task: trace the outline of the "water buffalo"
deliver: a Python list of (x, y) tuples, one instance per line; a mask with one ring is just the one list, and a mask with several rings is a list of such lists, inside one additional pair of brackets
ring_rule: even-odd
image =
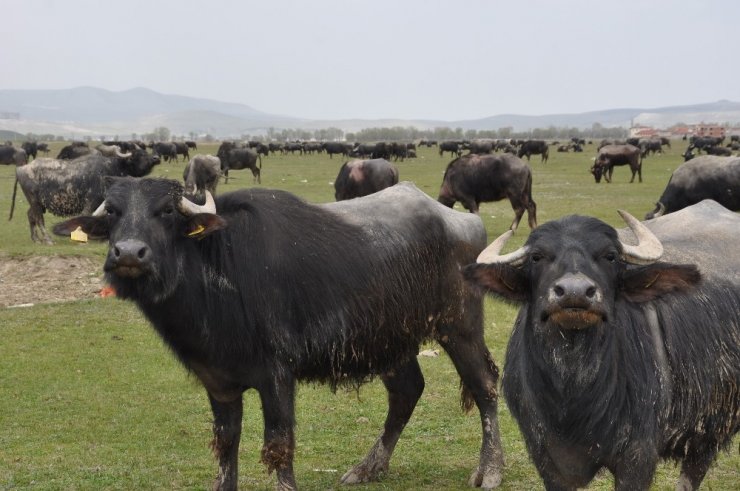
[[(261, 173), (262, 163), (261, 156), (255, 150), (248, 148), (240, 148), (233, 142), (224, 141), (219, 147), (217, 151), (217, 156), (221, 162), (221, 170), (228, 185), (229, 173), (230, 169), (239, 170), (249, 168), (253, 175), (253, 181), (257, 183), (261, 183)], [(286, 143), (286, 150), (288, 146)]]
[(53, 243), (45, 228), (43, 213), (48, 211), (57, 216), (69, 216), (81, 213), (88, 213), (95, 209), (103, 200), (103, 179), (108, 176), (133, 176), (138, 177), (147, 175), (159, 161), (158, 157), (149, 155), (143, 150), (136, 150), (128, 157), (105, 157), (98, 153), (69, 161), (59, 159), (41, 158), (16, 169), (16, 176), (9, 219), (12, 219), (17, 188), (19, 183), (29, 204), (28, 217), (32, 241)]
[(712, 199), (728, 209), (735, 211), (740, 211), (740, 158), (733, 157), (699, 156), (679, 166), (672, 174), (666, 187), (652, 212), (647, 213), (645, 219), (650, 219), (682, 209), (706, 199)]
[(453, 156), (461, 157), (463, 150), (459, 142), (455, 141), (443, 141), (438, 144), (439, 154), (440, 157), (443, 157), (445, 152), (449, 152)]
[(624, 145), (608, 145), (601, 148), (597, 156), (591, 169), (591, 172), (594, 176), (596, 183), (600, 182), (602, 176), (610, 184), (614, 166), (629, 165), (632, 172), (631, 184), (634, 180), (636, 173), (639, 177), (639, 182), (642, 182), (641, 171), (642, 160), (640, 148), (629, 144)]
[(20, 166), (26, 164), (28, 161), (28, 156), (25, 150), (9, 145), (0, 145), (0, 165), (13, 165)]
[(335, 189), (335, 200), (340, 201), (365, 196), (396, 184), (399, 180), (399, 172), (395, 165), (384, 159), (373, 159), (371, 160), (352, 160), (343, 164), (334, 183)]
[(464, 207), (473, 213), (477, 213), (481, 202), (499, 200), (508, 198), (516, 214), (510, 228), (515, 231), (526, 209), (530, 228), (536, 228), (536, 204), (533, 200), (531, 193), (532, 181), (531, 170), (527, 164), (511, 153), (482, 156), (471, 154), (460, 157), (449, 164), (445, 172), (437, 201), (449, 207), (453, 207), (456, 201), (460, 201)]
[(216, 195), (216, 189), (221, 173), (221, 163), (218, 157), (210, 155), (195, 155), (188, 163), (185, 167), (183, 173), (184, 188), (186, 194), (205, 198), (205, 190), (209, 191), (212, 195)]
[(740, 427), (740, 259), (740, 217), (709, 200), (644, 224), (625, 213), (621, 213), (638, 239), (634, 246), (630, 231), (617, 231), (600, 220), (574, 215), (539, 226), (519, 250), (499, 255), (506, 237), (498, 238), (464, 273), (467, 279), (497, 296), (522, 305), (507, 350), (502, 390), (546, 489), (573, 489), (585, 487), (602, 467), (614, 474), (616, 490), (649, 490), (658, 461), (665, 458), (682, 463), (676, 490), (696, 490), (719, 451), (728, 448)]
[(546, 163), (549, 157), (549, 147), (544, 140), (528, 140), (523, 142), (518, 151), (517, 155), (520, 159), (525, 155), (529, 162), (531, 154), (541, 154), (541, 163)]
[[(265, 437), (261, 457), (269, 473), (276, 472), (278, 490), (297, 489), (293, 468), (296, 383), (302, 381), (327, 383), (333, 386), (356, 386), (377, 375), (388, 390), (388, 413), (381, 434), (364, 459), (342, 476), (343, 484), (377, 481), (388, 469), (393, 450), (425, 387), (417, 356), (421, 341), (433, 338), (446, 350), (460, 375), (464, 408), (479, 407), (482, 435), (479, 462), (471, 477), (470, 484), (489, 489), (500, 484), (503, 460), (497, 417), (497, 369), (484, 341), (481, 294), (464, 282), (459, 268), (474, 260), (485, 244), (485, 230), (479, 217), (446, 209), (410, 183), (400, 184), (365, 197), (323, 205), (309, 204), (281, 190), (245, 189), (208, 199), (202, 207), (182, 198), (182, 185), (171, 180), (118, 178), (109, 181), (104, 202), (92, 216), (77, 217), (53, 227), (56, 234), (66, 235), (79, 226), (91, 236), (109, 240), (109, 251), (103, 270), (119, 297), (135, 302), (173, 352), (206, 389), (213, 413), (214, 451), (220, 466), (214, 489), (236, 490), (244, 390), (255, 389), (260, 395)], [(352, 444), (345, 451), (356, 452)]]

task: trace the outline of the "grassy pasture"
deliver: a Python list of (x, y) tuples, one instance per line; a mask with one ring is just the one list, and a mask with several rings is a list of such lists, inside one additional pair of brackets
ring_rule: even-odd
[[(209, 450), (211, 415), (204, 390), (181, 368), (133, 305), (114, 299), (40, 305), (23, 309), (0, 309), (0, 489), (203, 489), (209, 487), (218, 467)], [(438, 358), (420, 358), (427, 388), (396, 449), (389, 474), (380, 482), (362, 487), (375, 490), (429, 489), (467, 489), (467, 478), (476, 465), (480, 441), (480, 425), (476, 410), (464, 416), (459, 409), (458, 376), (444, 353)], [(340, 390), (334, 395), (324, 386), (303, 385), (298, 391), (295, 471), (299, 487), (314, 490), (337, 489), (340, 475), (364, 456), (381, 429), (386, 407), (383, 385), (375, 380), (357, 392)], [(541, 164), (538, 155), (531, 158), (534, 178), (533, 197), (537, 203), (539, 224), (572, 213), (592, 215), (621, 228), (616, 209), (625, 209), (641, 219), (659, 197), (672, 171), (680, 164), (685, 142), (675, 142), (667, 154), (648, 157), (643, 164), (643, 183), (629, 184), (629, 171), (623, 167), (615, 169), (613, 184), (596, 184), (588, 171), (596, 146), (588, 145), (582, 154), (552, 152), (548, 164)], [(262, 187), (286, 189), (311, 202), (333, 201), (333, 181), (343, 160), (322, 155), (264, 157)], [(0, 255), (75, 254), (104, 258), (103, 244), (77, 245), (59, 237), (53, 246), (31, 244), (25, 213), (28, 206), (22, 196), (17, 197), (15, 218), (0, 229)], [(258, 461), (263, 434), (259, 399), (254, 391), (246, 392), (240, 455), (240, 488), (245, 489), (272, 489), (275, 481)], [(503, 490), (537, 489), (543, 487), (504, 402), (500, 403), (500, 416), (506, 461)], [(435, 148), (421, 149), (418, 159), (398, 163), (402, 180), (409, 180), (435, 198), (448, 157), (440, 158)], [(516, 309), (489, 299), (486, 304), (486, 341), (500, 367)], [(740, 461), (737, 438), (729, 454), (723, 454), (704, 480), (704, 489), (739, 489)], [(508, 202), (482, 204), (481, 214), (491, 239), (506, 230), (514, 215)], [(0, 209), (6, 214), (10, 207), (14, 173), (11, 167), (0, 167)], [(679, 470), (669, 462), (659, 468), (653, 489), (673, 489)], [(229, 184), (220, 183), (220, 193), (253, 185), (250, 171), (232, 171)], [(180, 180), (184, 163), (158, 165), (153, 174)], [(529, 232), (525, 217), (510, 247), (521, 245)], [(612, 489), (612, 479), (604, 474), (588, 489)], [(202, 145), (198, 153), (215, 153), (216, 145)], [(47, 215), (47, 227), (61, 219)], [(53, 143), (51, 155), (56, 155), (61, 145)]]

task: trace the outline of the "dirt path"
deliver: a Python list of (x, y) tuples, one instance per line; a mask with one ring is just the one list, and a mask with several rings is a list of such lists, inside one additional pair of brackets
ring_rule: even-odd
[(104, 285), (102, 276), (102, 260), (93, 258), (72, 256), (35, 256), (23, 258), (13, 258), (0, 256), (0, 308), (19, 305), (69, 301), (96, 297)]

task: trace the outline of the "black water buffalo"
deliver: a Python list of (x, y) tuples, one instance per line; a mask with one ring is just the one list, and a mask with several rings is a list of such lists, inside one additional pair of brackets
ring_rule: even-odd
[(322, 145), (324, 151), (332, 158), (334, 154), (348, 156), (352, 149), (352, 145), (348, 143), (342, 142), (324, 142)]
[(364, 158), (370, 158), (375, 151), (376, 145), (375, 143), (362, 143), (355, 146), (353, 150), (353, 156)]
[(177, 160), (178, 156), (181, 155), (183, 156), (183, 160), (187, 160), (190, 159), (189, 152), (190, 147), (184, 142), (172, 142), (175, 146), (175, 150), (176, 154), (174, 159)]
[(485, 155), (481, 156), (473, 154), (462, 156), (448, 164), (439, 193), (438, 201), (448, 207), (453, 207), (456, 201), (460, 201), (462, 205), (472, 213), (478, 213), (480, 202), (496, 201), (508, 198), (516, 214), (510, 228), (515, 231), (526, 209), (530, 228), (536, 228), (536, 204), (533, 200), (531, 193), (532, 181), (531, 170), (527, 164), (513, 154), (505, 154)]
[(152, 144), (152, 151), (154, 155), (158, 155), (164, 162), (173, 161), (177, 161), (178, 156), (177, 147), (174, 142), (157, 142)]
[(740, 158), (733, 157), (699, 156), (679, 166), (673, 173), (654, 210), (646, 215), (645, 219), (649, 219), (677, 211), (706, 199), (711, 199), (719, 203), (726, 208), (735, 211), (740, 211)]
[(696, 490), (719, 451), (728, 448), (740, 427), (740, 258), (740, 217), (710, 200), (644, 224), (622, 212), (638, 240), (633, 246), (632, 232), (624, 230), (619, 233), (604, 222), (590, 217), (572, 216), (544, 224), (532, 232), (523, 248), (499, 257), (502, 241), (497, 239), (464, 273), (466, 278), (502, 298), (522, 305), (508, 345), (503, 381), (504, 397), (523, 435), (530, 455), (548, 491), (584, 488), (602, 467), (614, 474), (616, 490), (649, 490), (658, 461), (665, 458), (682, 463), (676, 490)]
[(33, 141), (27, 141), (22, 143), (21, 147), (26, 153), (29, 159), (35, 159), (39, 150), (38, 142)]
[(85, 143), (75, 142), (65, 146), (61, 149), (56, 158), (64, 160), (73, 160), (85, 156), (89, 155), (93, 153), (93, 150)]
[(449, 152), (453, 156), (461, 157), (463, 150), (459, 142), (455, 141), (443, 141), (438, 144), (439, 153), (440, 157), (443, 157), (445, 152)]
[(710, 147), (720, 146), (724, 138), (719, 137), (703, 136), (692, 136), (690, 139), (689, 150), (696, 150), (698, 154), (703, 150), (705, 150)]
[(262, 163), (261, 156), (255, 150), (248, 148), (238, 148), (234, 142), (224, 142), (218, 147), (217, 155), (221, 162), (221, 169), (227, 184), (229, 178), (228, 174), (230, 169), (238, 170), (248, 168), (252, 171), (254, 182), (261, 183), (261, 173)]
[(283, 154), (287, 154), (289, 151), (292, 155), (297, 151), (301, 155), (304, 153), (303, 144), (298, 142), (286, 142), (282, 147)]
[(197, 144), (195, 141), (187, 140), (189, 141), (185, 141), (185, 143), (190, 149), (197, 150)]
[(185, 167), (183, 173), (184, 188), (186, 194), (199, 197), (204, 199), (206, 190), (215, 195), (218, 182), (221, 175), (221, 162), (218, 157), (210, 155), (195, 155), (188, 163)]
[(46, 156), (50, 151), (50, 150), (47, 143), (42, 142), (37, 144), (37, 149), (38, 151), (44, 153)]
[(491, 140), (474, 140), (470, 142), (468, 149), (470, 153), (475, 154), (489, 154), (493, 152), (494, 148), (494, 142)]
[(632, 177), (629, 183), (633, 183), (636, 173), (639, 177), (639, 182), (642, 182), (641, 171), (642, 160), (640, 148), (629, 144), (623, 145), (608, 145), (600, 149), (592, 167), (591, 172), (594, 176), (596, 183), (600, 182), (602, 175), (607, 182), (611, 182), (614, 166), (629, 165), (632, 172)]
[(95, 209), (103, 200), (103, 181), (106, 176), (133, 176), (138, 177), (148, 175), (159, 161), (158, 157), (148, 155), (145, 150), (135, 150), (128, 158), (106, 157), (98, 153), (69, 161), (59, 159), (41, 158), (16, 169), (16, 176), (9, 219), (13, 216), (17, 186), (19, 184), (29, 204), (28, 217), (32, 241), (53, 243), (45, 228), (43, 213), (48, 211), (57, 216), (69, 216), (81, 213), (88, 213)]
[[(56, 234), (66, 235), (79, 226), (92, 237), (107, 238), (111, 247), (103, 269), (119, 297), (134, 301), (181, 362), (202, 382), (208, 394), (214, 418), (212, 447), (220, 465), (214, 489), (237, 490), (238, 451), (242, 422), (242, 393), (251, 388), (260, 394), (265, 437), (261, 457), (269, 472), (276, 471), (278, 490), (297, 489), (293, 469), (296, 383), (302, 381), (327, 383), (333, 386), (357, 386), (376, 374), (388, 389), (388, 415), (379, 438), (364, 459), (342, 476), (343, 484), (374, 481), (387, 471), (393, 450), (425, 387), (417, 356), (420, 343), (432, 338), (447, 351), (460, 375), (464, 408), (479, 407), (483, 435), (479, 462), (471, 477), (471, 484), (489, 489), (500, 483), (503, 461), (497, 418), (497, 369), (484, 341), (481, 294), (464, 282), (459, 269), (475, 259), (485, 244), (485, 230), (479, 217), (444, 208), (411, 184), (403, 183), (366, 197), (323, 205), (311, 205), (284, 191), (253, 188), (224, 194), (200, 207), (182, 198), (181, 184), (166, 179), (110, 179), (103, 206), (93, 217), (79, 217), (53, 227)], [(356, 452), (351, 444), (345, 451)]]
[(641, 139), (639, 142), (639, 147), (641, 150), (641, 157), (645, 157), (653, 154), (658, 153), (662, 154), (662, 144), (660, 139)]
[(719, 146), (710, 146), (704, 148), (705, 152), (709, 155), (718, 156), (732, 156), (732, 149), (730, 148)]
[(352, 160), (343, 164), (334, 183), (335, 191), (335, 200), (340, 201), (365, 196), (396, 184), (399, 180), (399, 172), (395, 165), (384, 159), (373, 159), (371, 160)]
[(528, 140), (523, 142), (518, 151), (517, 155), (520, 159), (525, 155), (529, 162), (531, 154), (541, 154), (541, 163), (546, 163), (549, 156), (549, 147), (544, 140)]
[(13, 165), (20, 166), (26, 164), (28, 161), (28, 156), (25, 150), (9, 145), (0, 145), (0, 165)]

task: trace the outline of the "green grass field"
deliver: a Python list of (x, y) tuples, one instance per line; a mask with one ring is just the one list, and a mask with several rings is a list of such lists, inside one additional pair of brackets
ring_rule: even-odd
[[(133, 305), (112, 298), (0, 310), (0, 489), (209, 489), (218, 468), (207, 446), (211, 439), (211, 415), (205, 391), (176, 361)], [(361, 487), (368, 490), (467, 489), (467, 478), (476, 465), (480, 441), (480, 426), (477, 410), (465, 415), (459, 410), (459, 378), (444, 352), (439, 358), (420, 358), (427, 388), (393, 455), (390, 471), (381, 482)], [(341, 474), (363, 457), (379, 433), (386, 413), (385, 391), (378, 380), (355, 391), (332, 392), (325, 386), (303, 385), (298, 391), (295, 472), (299, 487), (311, 490), (338, 489)], [(615, 169), (613, 184), (596, 184), (588, 171), (596, 146), (588, 145), (582, 154), (552, 152), (546, 165), (536, 155), (531, 162), (539, 224), (572, 213), (595, 216), (622, 228), (616, 209), (622, 208), (641, 218), (652, 209), (673, 170), (680, 164), (685, 142), (676, 142), (666, 154), (646, 158), (643, 167), (643, 184), (629, 184), (629, 171), (623, 167)], [(343, 160), (321, 155), (264, 157), (261, 187), (289, 190), (310, 202), (333, 201), (333, 181)], [(21, 195), (17, 200), (15, 218), (0, 229), (0, 255), (91, 255), (103, 262), (104, 244), (74, 244), (60, 237), (52, 247), (31, 243), (26, 218), (27, 204)], [(260, 405), (256, 392), (246, 392), (240, 456), (240, 489), (273, 489), (274, 479), (258, 461), (263, 438)], [(503, 490), (542, 489), (542, 484), (526, 452), (515, 423), (503, 402), (499, 411), (506, 461)], [(398, 163), (401, 179), (410, 181), (435, 198), (449, 157), (440, 158), (434, 148), (419, 150), (419, 159)], [(497, 301), (486, 300), (486, 340), (500, 367), (516, 309)], [(725, 490), (740, 489), (740, 461), (737, 437), (729, 454), (723, 453), (704, 481), (704, 489)], [(483, 203), (480, 213), (491, 239), (505, 231), (514, 215), (508, 202)], [(0, 167), (0, 211), (9, 212), (14, 168)], [(679, 471), (671, 462), (660, 466), (653, 489), (673, 489)], [(253, 185), (250, 171), (233, 171), (229, 185), (219, 184), (219, 193)], [(181, 179), (184, 162), (159, 165), (152, 175)], [(588, 489), (611, 489), (614, 481), (607, 474), (594, 481)], [(529, 234), (525, 217), (510, 247), (519, 246)], [(202, 145), (198, 153), (215, 153), (216, 145)], [(61, 219), (47, 215), (47, 228)], [(50, 155), (56, 155), (61, 145), (54, 144)]]

